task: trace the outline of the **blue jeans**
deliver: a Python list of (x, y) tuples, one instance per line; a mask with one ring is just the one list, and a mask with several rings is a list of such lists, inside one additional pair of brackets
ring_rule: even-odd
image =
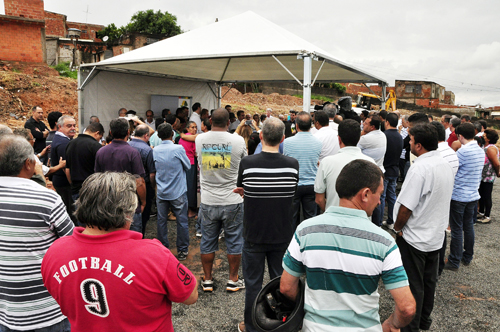
[(189, 248), (189, 237), (188, 218), (187, 214), (188, 208), (187, 194), (186, 192), (178, 198), (174, 200), (163, 200), (157, 197), (157, 232), (159, 241), (166, 247), (169, 248), (168, 231), (168, 216), (169, 208), (171, 207), (173, 212), (176, 217), (177, 227), (177, 239), (176, 244), (178, 253), (183, 252), (188, 252)]
[(473, 251), (475, 236), (473, 222), (474, 208), (475, 210), (477, 201), (467, 202), (461, 202), (452, 200), (450, 204), (450, 225), (451, 231), (450, 254), (447, 261), (453, 266), (458, 268), (462, 259), (469, 264), (473, 257)]
[[(67, 318), (60, 322), (50, 326), (43, 328), (36, 329), (32, 330), (29, 331), (31, 332), (70, 332), (71, 328), (70, 324)], [(0, 324), (0, 332), (17, 332), (20, 330), (13, 330), (5, 326)]]
[(142, 214), (140, 213), (135, 213), (133, 219), (133, 221), (130, 227), (130, 230), (138, 232), (142, 234)]
[(243, 214), (244, 210), (243, 203), (226, 205), (207, 205), (202, 203), (200, 206), (200, 210), (202, 214), (201, 228), (202, 236), (200, 243), (200, 250), (201, 254), (210, 254), (215, 252), (219, 249), (218, 244), (218, 238), (222, 227), (224, 228), (227, 251), (228, 255), (239, 255), (242, 253), (243, 241)]
[(388, 211), (388, 215), (387, 224), (394, 224), (393, 215), (393, 211), (396, 200), (396, 191), (397, 177), (384, 177), (384, 190), (381, 196), (380, 201), (381, 201), (380, 206), (379, 215), (380, 221), (379, 226), (383, 219), (385, 207), (385, 201), (387, 200)]
[(243, 246), (242, 263), (243, 274), (245, 278), (245, 285), (246, 291), (245, 300), (244, 319), (246, 331), (252, 332), (256, 331), (252, 321), (252, 308), (255, 300), (262, 287), (266, 257), (271, 280), (283, 273), (282, 260), (288, 245), (287, 243), (279, 244), (258, 244), (250, 243), (245, 241)]
[(147, 223), (149, 221), (150, 217), (153, 200), (155, 196), (155, 190), (148, 181), (146, 184), (146, 204), (144, 209), (142, 213), (142, 226), (141, 231), (144, 236), (145, 234)]

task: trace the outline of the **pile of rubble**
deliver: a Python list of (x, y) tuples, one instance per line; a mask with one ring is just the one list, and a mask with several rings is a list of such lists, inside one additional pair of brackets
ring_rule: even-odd
[[(222, 108), (227, 104), (231, 105), (233, 110), (243, 110), (250, 113), (264, 113), (267, 108), (271, 108), (273, 110), (273, 114), (283, 114), (288, 113), (290, 109), (301, 111), (302, 109), (303, 102), (302, 98), (286, 95), (281, 95), (277, 93), (266, 95), (262, 93), (249, 93), (243, 94), (235, 89), (230, 89), (224, 85), (222, 88)], [(313, 104), (321, 105), (324, 102), (320, 100), (312, 100)]]

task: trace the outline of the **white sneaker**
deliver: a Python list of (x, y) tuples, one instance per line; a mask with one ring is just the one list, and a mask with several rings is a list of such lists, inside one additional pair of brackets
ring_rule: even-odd
[(227, 293), (228, 292), (235, 292), (245, 288), (245, 286), (244, 279), (238, 278), (238, 280), (236, 281), (228, 280), (226, 288)]
[(386, 221), (384, 221), (383, 220), (382, 225), (391, 230), (394, 230), (394, 224), (390, 224)]

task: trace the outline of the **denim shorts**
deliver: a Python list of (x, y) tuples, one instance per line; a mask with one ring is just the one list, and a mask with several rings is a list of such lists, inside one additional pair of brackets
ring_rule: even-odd
[(201, 230), (202, 234), (200, 245), (200, 250), (201, 254), (209, 254), (215, 252), (219, 249), (218, 243), (218, 239), (221, 228), (224, 227), (226, 245), (227, 247), (227, 254), (238, 255), (242, 253), (243, 242), (243, 203), (228, 205), (206, 205), (202, 203), (200, 209), (202, 216)]

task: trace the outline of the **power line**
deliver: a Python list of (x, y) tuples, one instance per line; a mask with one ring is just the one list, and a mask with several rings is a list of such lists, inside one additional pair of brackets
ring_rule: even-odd
[[(462, 86), (455, 85), (451, 85), (447, 84), (447, 87), (450, 87), (459, 89), (463, 90), (463, 89), (476, 91), (487, 92), (491, 92), (498, 93), (500, 92), (500, 88), (485, 86), (476, 84), (459, 82), (460, 81), (453, 81), (455, 82), (462, 83), (462, 85)], [(383, 73), (391, 75), (394, 75), (394, 72), (390, 72), (381, 70), (373, 69), (372, 66), (360, 65), (367, 68), (371, 70), (372, 71)], [(463, 86), (463, 84), (469, 84), (472, 86), (486, 87), (492, 89), (499, 89), (497, 90), (489, 90), (482, 88), (476, 88), (465, 86)], [(424, 76), (418, 74), (406, 72), (407, 75), (408, 74), (415, 76), (415, 75), (418, 76), (422, 77)], [(373, 66), (373, 67), (380, 68), (382, 67)], [(426, 77), (424, 77), (424, 79), (429, 79)], [(405, 72), (401, 72), (401, 73), (405, 73)], [(358, 64), (355, 65), (358, 66)], [(449, 80), (452, 81), (454, 80)]]
[[(473, 86), (481, 87), (490, 89), (494, 89), (497, 91), (471, 88), (466, 87), (462, 86), (449, 85), (449, 86), (480, 91), (493, 92), (500, 92), (500, 88), (498, 87), (489, 86), (471, 83), (467, 83), (465, 82), (442, 78), (435, 77), (431, 76), (408, 72), (404, 71), (400, 71), (372, 65), (367, 65), (356, 63), (355, 66), (360, 66), (380, 72), (385, 72), (383, 73), (394, 75), (394, 71), (395, 72), (412, 75), (419, 77), (423, 77), (426, 79), (430, 78), (434, 80), (444, 80), (468, 85)], [(376, 70), (371, 68), (380, 68), (386, 71)], [(391, 70), (393, 72), (387, 72), (387, 70)]]

